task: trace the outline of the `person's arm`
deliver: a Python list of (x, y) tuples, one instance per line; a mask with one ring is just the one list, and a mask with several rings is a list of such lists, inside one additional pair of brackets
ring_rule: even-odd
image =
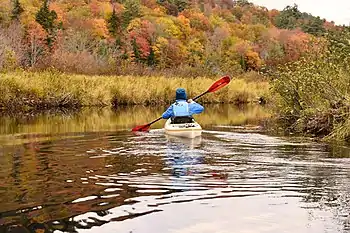
[(162, 114), (162, 118), (165, 119), (167, 119), (173, 116), (173, 105), (170, 105), (166, 111)]
[(195, 102), (191, 99), (187, 102), (189, 102), (189, 107), (190, 115), (195, 114), (199, 114), (203, 112), (204, 108), (203, 106)]

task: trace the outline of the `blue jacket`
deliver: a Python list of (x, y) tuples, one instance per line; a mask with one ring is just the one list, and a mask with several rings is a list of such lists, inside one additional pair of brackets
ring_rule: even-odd
[[(193, 101), (194, 102), (189, 103), (188, 104), (186, 100), (175, 100), (177, 101), (173, 104), (162, 114), (162, 118), (165, 119), (172, 118), (170, 117), (177, 116), (183, 116), (188, 115), (186, 116), (191, 116), (194, 114), (198, 114), (202, 112), (203, 112), (204, 108), (203, 106)], [(183, 107), (178, 107), (176, 106), (176, 102), (180, 102), (179, 103), (183, 104)]]

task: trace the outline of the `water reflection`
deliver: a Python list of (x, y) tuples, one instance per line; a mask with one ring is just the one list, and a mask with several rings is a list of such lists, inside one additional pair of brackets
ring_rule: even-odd
[[(334, 150), (332, 146), (313, 142), (302, 138), (290, 138), (269, 136), (256, 130), (262, 117), (254, 118), (255, 113), (248, 113), (222, 108), (229, 113), (215, 120), (204, 114), (201, 121), (205, 127), (202, 137), (189, 139), (166, 136), (160, 126), (149, 133), (134, 134), (124, 129), (138, 123), (117, 121), (119, 114), (128, 114), (108, 111), (103, 114), (90, 112), (90, 116), (41, 116), (9, 128), (1, 127), (2, 132), (0, 154), (0, 232), (190, 232), (229, 232), (233, 229), (239, 232), (249, 231), (258, 232), (284, 232), (294, 229), (298, 232), (345, 232), (349, 230), (350, 161), (344, 145), (341, 150)], [(53, 121), (65, 127), (55, 128)], [(149, 119), (134, 119), (143, 123)], [(148, 117), (153, 120), (155, 114)], [(6, 118), (2, 122), (12, 121)], [(246, 129), (248, 123), (253, 126)], [(7, 129), (14, 134), (7, 134)], [(25, 133), (31, 130), (36, 133)]]
[(171, 174), (176, 177), (180, 178), (182, 176), (189, 176), (196, 173), (196, 166), (204, 162), (204, 155), (200, 152), (199, 146), (201, 145), (202, 139), (201, 137), (197, 137), (193, 139), (186, 138), (182, 138), (166, 135), (167, 141), (167, 147), (166, 151), (165, 162), (166, 166), (170, 168), (172, 172)]
[[(11, 116), (0, 116), (0, 146), (5, 144), (22, 143), (30, 141), (59, 139), (63, 137), (71, 137), (73, 141), (75, 137), (79, 137), (79, 133), (86, 132), (99, 132), (129, 130), (135, 126), (149, 122), (159, 117), (164, 111), (164, 107), (155, 107), (134, 106), (130, 107), (122, 107), (114, 109), (104, 108), (100, 109), (88, 108), (78, 112), (65, 112), (61, 114), (57, 114), (49, 112), (37, 115)], [(207, 105), (204, 113), (196, 117), (203, 127), (207, 127), (214, 125), (234, 125), (257, 124), (269, 116), (268, 110), (258, 105), (239, 107), (231, 105)], [(163, 127), (164, 121), (160, 121), (152, 125), (152, 129), (158, 129)]]

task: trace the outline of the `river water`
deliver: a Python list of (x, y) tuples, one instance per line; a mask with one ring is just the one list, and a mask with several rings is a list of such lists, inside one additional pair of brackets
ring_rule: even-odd
[(0, 232), (77, 232), (174, 233), (285, 232), (350, 232), (350, 155), (348, 147), (324, 144), (300, 137), (273, 136), (264, 130), (265, 120), (269, 115), (267, 110), (258, 106), (240, 108), (224, 105), (207, 106), (206, 112), (196, 118), (204, 128), (203, 136), (195, 139), (184, 139), (166, 136), (161, 128), (164, 121), (154, 125), (149, 133), (131, 133), (130, 129), (136, 125), (146, 123), (158, 117), (164, 109), (140, 107), (117, 109), (87, 109), (77, 112), (49, 113), (16, 117), (0, 116)]

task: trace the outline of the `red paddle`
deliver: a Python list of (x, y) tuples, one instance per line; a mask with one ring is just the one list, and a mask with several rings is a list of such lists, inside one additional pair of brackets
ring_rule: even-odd
[[(193, 98), (194, 101), (199, 98), (208, 93), (211, 93), (216, 91), (227, 85), (231, 80), (229, 76), (227, 75), (225, 76), (224, 76), (211, 85), (209, 89), (205, 92)], [(147, 124), (142, 125), (134, 127), (132, 130), (133, 131), (149, 131), (150, 126), (154, 123), (162, 119), (162, 117), (160, 117), (155, 120)]]

